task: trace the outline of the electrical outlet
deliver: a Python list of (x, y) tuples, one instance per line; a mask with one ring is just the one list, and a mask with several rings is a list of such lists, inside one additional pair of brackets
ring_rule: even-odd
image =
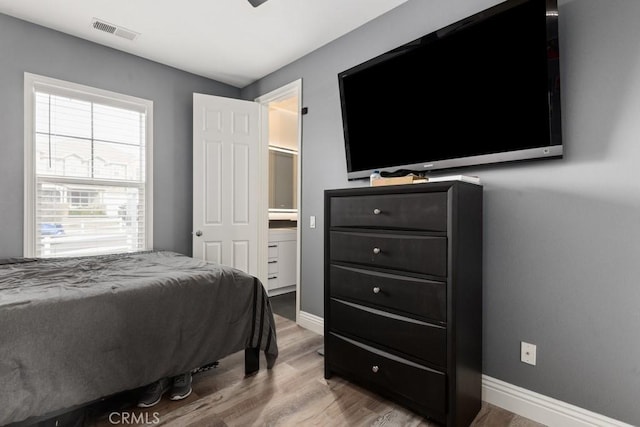
[(535, 366), (536, 364), (536, 345), (525, 342), (521, 342), (521, 361), (528, 364)]

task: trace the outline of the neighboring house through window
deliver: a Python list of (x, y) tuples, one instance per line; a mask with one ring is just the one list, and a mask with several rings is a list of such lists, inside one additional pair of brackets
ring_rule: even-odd
[(24, 255), (30, 257), (57, 257), (129, 252), (152, 249), (152, 105), (151, 101), (31, 74), (25, 72), (25, 226)]

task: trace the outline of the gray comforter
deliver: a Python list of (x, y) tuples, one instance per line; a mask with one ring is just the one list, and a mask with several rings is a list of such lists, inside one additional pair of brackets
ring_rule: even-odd
[(273, 366), (278, 353), (273, 316), (263, 286), (256, 278), (238, 270), (173, 253), (160, 251), (118, 255), (60, 259), (6, 260), (0, 263), (0, 425), (48, 414), (122, 391), (138, 388), (161, 378), (189, 371), (241, 350), (251, 348), (264, 350), (269, 368)]

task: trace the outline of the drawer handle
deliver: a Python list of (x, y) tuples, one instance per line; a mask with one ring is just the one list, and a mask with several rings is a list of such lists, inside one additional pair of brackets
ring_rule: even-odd
[(374, 247), (373, 249), (373, 253), (375, 254), (379, 254), (381, 251), (381, 249), (377, 247)]
[(377, 365), (373, 365), (375, 366), (372, 366), (372, 371), (373, 373), (377, 373), (379, 371), (379, 367)]
[(279, 246), (276, 244), (272, 244), (267, 246), (270, 248), (276, 248)]
[(373, 288), (373, 292), (374, 294), (378, 294), (381, 290), (381, 288), (376, 286), (376, 287)]
[(375, 215), (379, 215), (381, 212), (381, 210), (377, 208), (376, 207), (373, 211), (374, 216)]
[(278, 276), (270, 276), (272, 277), (268, 277), (268, 280), (276, 279)]
[(272, 264), (277, 263), (277, 260), (272, 260), (274, 261), (268, 261), (268, 264)]

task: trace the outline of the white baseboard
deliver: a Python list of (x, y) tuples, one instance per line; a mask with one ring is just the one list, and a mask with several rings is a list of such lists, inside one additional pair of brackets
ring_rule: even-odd
[[(550, 427), (632, 427), (634, 426), (567, 403), (511, 384), (483, 374), (482, 379), (482, 400), (499, 407)], [(306, 312), (300, 311), (297, 320), (298, 325), (321, 335), (324, 335), (324, 318)]]
[(564, 402), (537, 393), (505, 382), (483, 374), (482, 381), (482, 399), (489, 403), (550, 427), (634, 427), (630, 425)]
[(306, 312), (300, 311), (297, 318), (297, 324), (302, 327), (316, 333), (320, 335), (324, 335), (324, 320), (322, 317), (311, 314)]

